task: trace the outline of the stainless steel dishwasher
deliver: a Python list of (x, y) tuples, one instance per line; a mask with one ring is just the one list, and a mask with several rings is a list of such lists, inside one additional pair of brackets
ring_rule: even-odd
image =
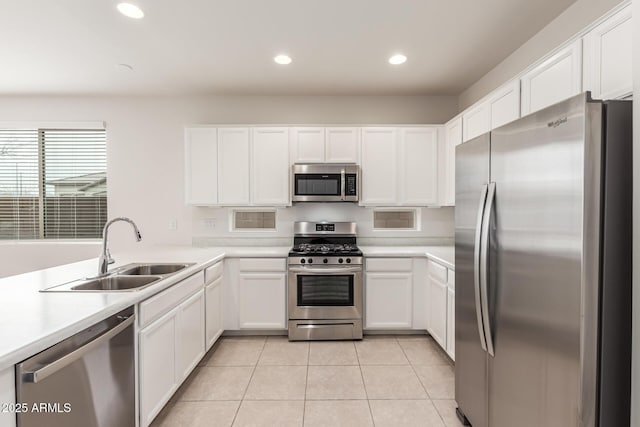
[(16, 365), (16, 395), (19, 408), (17, 415), (18, 427), (56, 427), (61, 426), (106, 427), (135, 427), (134, 310), (130, 307), (96, 324)]

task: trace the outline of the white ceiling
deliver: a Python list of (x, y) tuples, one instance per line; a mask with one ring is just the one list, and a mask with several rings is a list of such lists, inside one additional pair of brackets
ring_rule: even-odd
[[(450, 94), (457, 95), (482, 76), (576, 0), (136, 0), (147, 15), (141, 21), (120, 16), (115, 7), (117, 0), (0, 0), (0, 94)], [(271, 58), (282, 51), (291, 55), (294, 63), (285, 67), (276, 65)], [(406, 64), (399, 66), (388, 65), (387, 58), (398, 51), (409, 57)], [(131, 64), (134, 71), (123, 70), (119, 63)]]

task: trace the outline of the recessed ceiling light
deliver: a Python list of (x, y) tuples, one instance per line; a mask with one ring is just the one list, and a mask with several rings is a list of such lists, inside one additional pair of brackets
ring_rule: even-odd
[(407, 58), (405, 55), (400, 54), (396, 54), (396, 55), (391, 56), (388, 61), (390, 64), (394, 65), (398, 65), (402, 64), (406, 62)]
[(129, 3), (119, 3), (117, 6), (118, 11), (124, 15), (130, 18), (136, 19), (140, 19), (144, 17), (144, 13), (137, 5)]
[(287, 65), (291, 63), (292, 61), (291, 57), (290, 57), (287, 55), (281, 54), (274, 57), (274, 61), (278, 64), (283, 65)]

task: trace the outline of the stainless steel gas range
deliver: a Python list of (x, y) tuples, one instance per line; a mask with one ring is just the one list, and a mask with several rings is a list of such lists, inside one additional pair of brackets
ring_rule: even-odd
[(363, 285), (362, 253), (356, 245), (356, 224), (349, 222), (296, 222), (294, 226), (294, 246), (289, 253), (288, 262), (288, 304), (289, 320), (288, 327), (290, 340), (339, 340), (362, 339)]

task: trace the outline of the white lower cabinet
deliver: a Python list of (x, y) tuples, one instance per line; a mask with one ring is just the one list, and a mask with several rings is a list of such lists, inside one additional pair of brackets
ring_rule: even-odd
[(430, 285), (430, 300), (429, 310), (430, 316), (430, 332), (432, 336), (441, 347), (446, 348), (447, 296), (447, 285), (435, 280), (431, 276)]
[(230, 258), (225, 261), (223, 287), (223, 330), (228, 331), (247, 329), (287, 329), (287, 262), (286, 258)]
[(412, 328), (413, 287), (412, 258), (366, 258), (365, 287), (365, 328), (372, 329), (408, 329)]
[(178, 380), (181, 381), (185, 379), (204, 355), (205, 351), (204, 335), (205, 337), (205, 299), (204, 290), (201, 290), (179, 306), (178, 319), (177, 348), (177, 361), (178, 367), (176, 372), (179, 376)]
[(448, 271), (446, 267), (430, 260), (428, 263), (428, 286), (429, 290), (428, 309), (429, 317), (428, 326), (428, 330), (432, 336), (441, 347), (446, 350), (447, 346), (447, 310), (448, 306), (447, 301), (447, 275)]
[(176, 371), (177, 363), (176, 342), (178, 323), (177, 317), (179, 308), (176, 308), (151, 324), (140, 332), (139, 339), (140, 364), (139, 368), (140, 404), (140, 425), (145, 426), (149, 425), (178, 387), (178, 383)]
[(223, 321), (223, 277), (224, 265), (223, 261), (220, 261), (205, 269), (205, 338), (206, 350), (208, 351), (222, 334), (224, 330)]
[(205, 287), (205, 296), (206, 336), (206, 350), (210, 349), (223, 332), (223, 316), (222, 293), (222, 277), (220, 277)]
[(447, 291), (447, 338), (446, 351), (450, 358), (455, 361), (455, 290), (448, 288)]
[[(12, 366), (0, 372), (0, 405), (5, 404), (16, 403), (15, 394), (15, 382), (14, 367)], [(5, 412), (0, 406), (0, 427), (16, 427), (16, 418), (15, 413), (9, 411)]]
[(450, 357), (455, 362), (455, 272), (429, 259), (427, 268), (428, 272), (427, 277), (428, 297), (426, 307), (428, 315), (427, 329), (434, 339)]
[(204, 275), (201, 271), (142, 302), (139, 307), (140, 331), (138, 335), (139, 355), (139, 393), (140, 425), (144, 427), (149, 425), (204, 355), (205, 349), (205, 308)]
[(241, 272), (239, 276), (239, 327), (245, 329), (282, 329), (287, 327), (286, 316), (286, 272), (260, 273), (256, 272), (246, 273)]

